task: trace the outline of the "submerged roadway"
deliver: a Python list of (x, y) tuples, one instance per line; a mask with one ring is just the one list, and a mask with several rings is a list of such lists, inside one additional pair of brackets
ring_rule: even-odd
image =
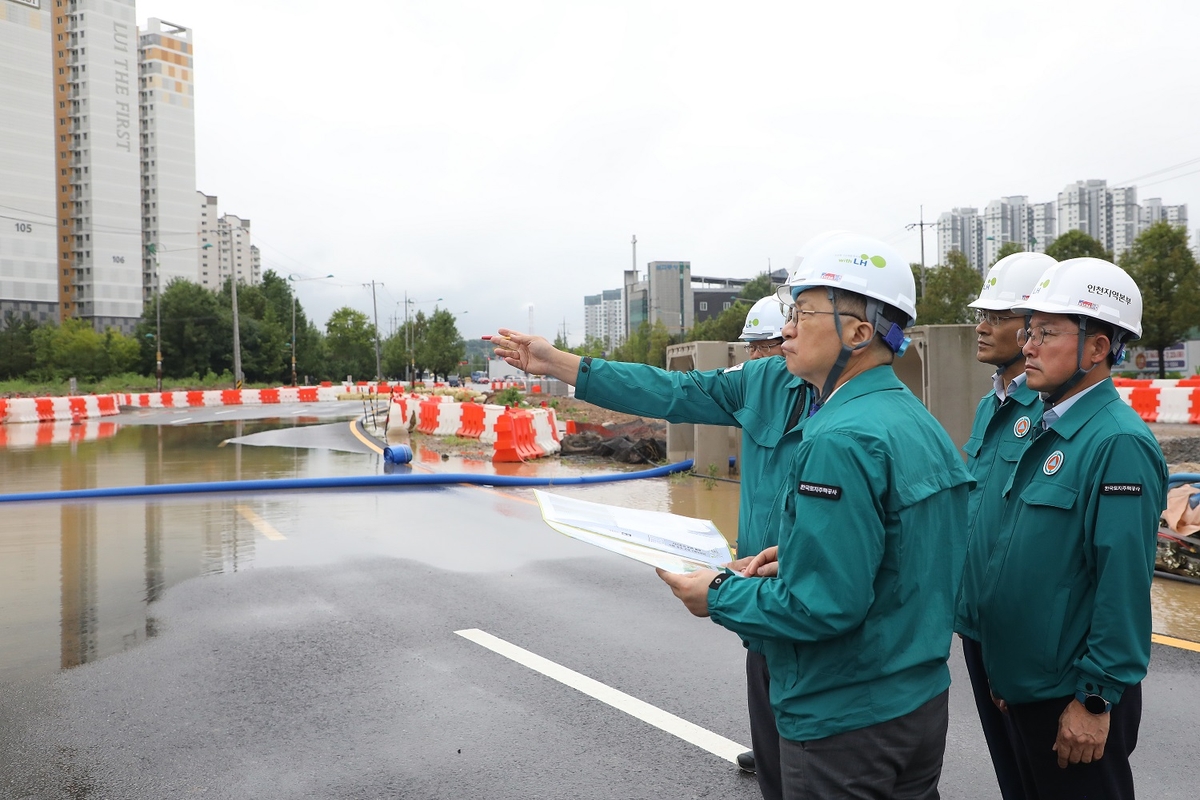
[[(648, 567), (560, 536), (544, 526), (529, 491), (451, 486), (374, 492), (317, 492), (235, 498), (251, 507), (256, 536), (254, 568), (192, 578), (172, 587), (151, 605), (155, 635), (143, 644), (93, 663), (6, 685), (0, 693), (0, 798), (489, 798), (757, 798), (755, 781), (737, 771), (730, 758), (748, 745), (743, 652), (737, 638), (710, 622), (690, 617)], [(1156, 644), (1146, 688), (1141, 740), (1133, 761), (1143, 797), (1191, 799), (1197, 795), (1190, 771), (1194, 723), (1192, 683), (1200, 673), (1200, 652)], [(951, 723), (941, 790), (946, 798), (998, 798), (956, 640), (952, 656)], [(203, 514), (213, 500), (182, 497), (155, 501)], [(563, 492), (595, 500), (600, 490), (580, 487)], [(114, 502), (142, 514), (143, 503)]]

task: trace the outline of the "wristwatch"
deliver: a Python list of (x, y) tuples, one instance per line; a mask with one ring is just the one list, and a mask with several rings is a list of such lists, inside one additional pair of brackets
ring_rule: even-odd
[(1099, 695), (1091, 694), (1087, 694), (1082, 691), (1077, 691), (1074, 698), (1083, 705), (1086, 710), (1092, 714), (1097, 715), (1107, 713), (1111, 710), (1112, 704)]

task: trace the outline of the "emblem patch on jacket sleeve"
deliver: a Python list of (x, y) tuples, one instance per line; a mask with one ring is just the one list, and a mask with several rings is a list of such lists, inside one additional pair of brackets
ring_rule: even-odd
[(842, 493), (842, 487), (809, 482), (801, 480), (798, 485), (797, 492), (801, 494), (831, 500), (840, 500)]

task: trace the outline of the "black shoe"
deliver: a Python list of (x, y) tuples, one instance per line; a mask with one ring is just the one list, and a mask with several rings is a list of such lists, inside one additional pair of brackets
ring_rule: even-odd
[(755, 760), (753, 751), (747, 751), (740, 754), (736, 757), (737, 766), (743, 771), (750, 774), (756, 774)]

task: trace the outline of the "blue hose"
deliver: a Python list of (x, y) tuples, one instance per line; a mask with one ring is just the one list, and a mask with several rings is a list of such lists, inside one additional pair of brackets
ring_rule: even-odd
[(310, 478), (269, 479), (133, 486), (6, 494), (0, 495), (0, 503), (13, 502), (82, 500), (109, 498), (230, 492), (245, 493), (249, 492), (320, 489), (376, 488), (400, 486), (428, 486), (461, 484), (506, 487), (588, 485), (658, 477), (690, 470), (695, 462), (687, 460), (678, 463), (636, 472), (570, 477), (524, 477), (476, 474), (395, 474)]

